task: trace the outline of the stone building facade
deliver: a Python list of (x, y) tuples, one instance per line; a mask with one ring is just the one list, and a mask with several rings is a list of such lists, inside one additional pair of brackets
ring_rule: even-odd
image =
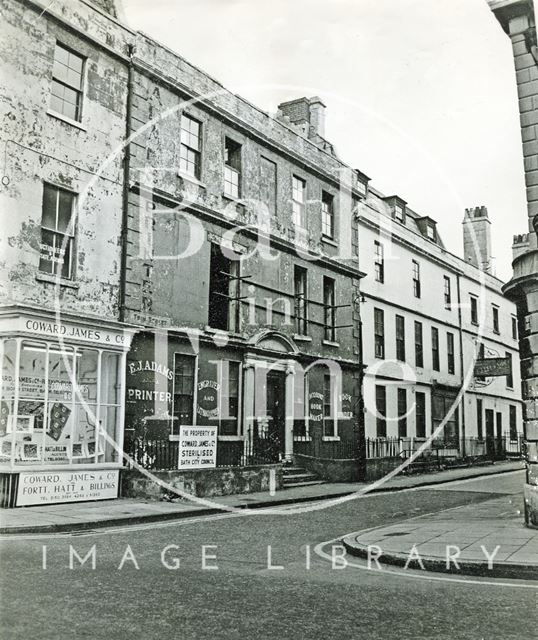
[(525, 406), (525, 425), (527, 468), (525, 491), (525, 509), (526, 523), (530, 526), (538, 526), (538, 346), (538, 245), (537, 241), (538, 217), (538, 52), (533, 4), (530, 0), (490, 0), (489, 5), (504, 30), (511, 40), (517, 83), (528, 209), (528, 232), (514, 237), (513, 254), (513, 278), (504, 288), (505, 294), (517, 303), (520, 334), (522, 389)]

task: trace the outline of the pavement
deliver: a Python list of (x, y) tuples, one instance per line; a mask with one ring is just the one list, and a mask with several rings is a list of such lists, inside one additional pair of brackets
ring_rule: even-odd
[[(332, 499), (356, 493), (369, 486), (365, 483), (327, 483), (286, 489), (272, 493), (267, 492), (224, 496), (207, 499), (208, 505), (185, 499), (179, 499), (173, 502), (128, 499), (25, 507), (0, 510), (0, 534), (54, 533), (89, 530), (101, 527), (135, 524), (146, 522), (187, 518), (193, 516), (219, 514), (227, 508), (246, 509), (275, 507), (288, 504)], [(440, 485), (450, 482), (521, 470), (524, 466), (521, 461), (496, 463), (486, 467), (470, 467), (410, 476), (397, 476), (367, 493), (377, 493), (399, 491), (406, 489)]]
[[(367, 559), (368, 568), (381, 569), (383, 564), (402, 566), (406, 569), (484, 576), (499, 578), (538, 579), (538, 530), (524, 527), (520, 497), (512, 496), (507, 500), (506, 496), (485, 501), (479, 504), (469, 504), (411, 518), (397, 524), (372, 528), (346, 536), (342, 542), (350, 554)], [(380, 565), (375, 564), (375, 557), (379, 560)]]

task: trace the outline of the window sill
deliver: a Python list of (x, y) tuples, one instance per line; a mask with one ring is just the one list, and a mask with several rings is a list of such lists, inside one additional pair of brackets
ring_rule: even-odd
[(72, 119), (62, 114), (51, 109), (47, 109), (47, 114), (52, 117), (62, 121), (68, 124), (85, 132), (87, 132), (87, 128), (79, 122)]
[(298, 334), (294, 334), (293, 337), (294, 340), (298, 342), (312, 342), (312, 337), (307, 335)]
[(338, 243), (332, 238), (326, 236), (322, 236), (321, 239), (323, 243), (334, 247), (337, 248), (338, 248)]
[(44, 282), (69, 288), (74, 289), (79, 289), (79, 283), (74, 282), (70, 280), (63, 278), (44, 273), (38, 273), (34, 276), (37, 281)]
[(479, 326), (479, 325), (478, 321), (475, 321), (471, 320), (471, 325), (475, 326)]
[(500, 335), (500, 331), (498, 330), (493, 330), (493, 333), (496, 335)]
[(206, 184), (202, 182), (197, 178), (186, 173), (179, 171), (178, 170), (177, 175), (177, 176), (184, 180), (197, 186), (206, 189)]
[(322, 439), (324, 441), (340, 441), (340, 437), (338, 436), (323, 436)]
[(323, 340), (322, 343), (323, 345), (332, 347), (337, 348), (341, 347), (339, 346), (341, 345), (337, 342), (330, 341), (326, 340)]

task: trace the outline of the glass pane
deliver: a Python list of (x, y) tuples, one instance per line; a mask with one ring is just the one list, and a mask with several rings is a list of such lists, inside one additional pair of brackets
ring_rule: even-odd
[(98, 359), (98, 352), (95, 350), (85, 349), (77, 350), (77, 392), (75, 400), (78, 404), (83, 400), (88, 403), (95, 403), (97, 400), (97, 381)]
[(117, 462), (120, 458), (118, 451), (118, 441), (119, 429), (118, 425), (119, 415), (119, 408), (115, 407), (102, 407), (100, 425), (102, 429), (104, 429), (109, 437), (115, 445), (110, 443), (102, 436), (98, 439), (99, 445), (99, 450), (104, 452), (104, 462)]
[(120, 391), (120, 369), (121, 355), (112, 353), (102, 353), (101, 374), (101, 404), (113, 404), (117, 405), (121, 404)]
[(56, 44), (54, 55), (54, 59), (61, 62), (66, 65), (67, 65), (69, 56), (69, 53), (65, 48), (58, 44)]
[(57, 189), (51, 185), (45, 184), (43, 192), (42, 217), (42, 226), (52, 229), (56, 229), (56, 217)]
[(74, 195), (71, 193), (62, 189), (59, 190), (58, 211), (58, 219), (57, 230), (72, 234), (73, 230), (69, 228), (70, 226), (73, 208)]
[(79, 405), (76, 406), (71, 445), (71, 454), (74, 463), (88, 463), (95, 453), (96, 431), (96, 418), (97, 406), (93, 404), (89, 404), (85, 406)]
[(70, 426), (69, 422), (72, 414), (72, 386), (73, 364), (73, 351), (67, 348), (62, 350), (57, 346), (52, 346), (49, 352), (49, 379), (48, 383), (49, 389), (49, 423), (47, 427), (47, 435), (56, 442), (62, 442), (69, 438)]

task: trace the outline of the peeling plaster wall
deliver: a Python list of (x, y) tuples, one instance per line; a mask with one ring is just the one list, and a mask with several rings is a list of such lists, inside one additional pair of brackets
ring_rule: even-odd
[[(49, 182), (73, 191), (77, 194), (76, 250), (73, 280), (64, 283), (59, 292), (62, 310), (110, 318), (117, 317), (120, 270), (120, 245), (122, 190), (122, 159), (121, 146), (125, 131), (127, 85), (127, 73), (124, 61), (113, 56), (100, 45), (124, 55), (130, 32), (84, 3), (58, 2), (41, 16), (38, 3), (8, 0), (1, 4), (2, 38), (0, 42), (4, 89), (0, 97), (0, 130), (2, 149), (2, 183), (0, 187), (0, 224), (3, 231), (0, 241), (0, 303), (24, 303), (53, 308), (57, 292), (51, 277), (39, 272), (43, 182)], [(81, 127), (71, 124), (48, 114), (54, 51), (56, 39), (85, 57)], [(53, 15), (74, 25), (80, 35), (64, 27)], [(117, 150), (121, 151), (103, 167), (103, 162)], [(97, 43), (85, 39), (83, 34), (96, 39)]]

